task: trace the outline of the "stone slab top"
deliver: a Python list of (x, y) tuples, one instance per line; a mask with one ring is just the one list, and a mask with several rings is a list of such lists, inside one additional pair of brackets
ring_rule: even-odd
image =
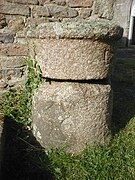
[[(112, 40), (110, 41), (114, 40), (115, 41), (121, 38), (123, 33), (123, 29), (115, 24), (108, 22), (98, 22), (92, 21), (90, 22), (48, 22), (40, 24), (35, 28), (28, 26), (26, 31), (25, 33), (25, 37), (35, 38), (39, 38), (43, 39), (47, 38), (64, 39), (91, 39), (107, 41)], [(21, 33), (17, 35), (24, 36)]]

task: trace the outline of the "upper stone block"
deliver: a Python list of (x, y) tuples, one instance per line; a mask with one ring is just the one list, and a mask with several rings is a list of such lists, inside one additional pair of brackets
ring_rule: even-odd
[(105, 22), (97, 22), (91, 21), (93, 22), (56, 22), (46, 23), (38, 25), (35, 29), (33, 29), (30, 27), (28, 27), (28, 28), (24, 34), (24, 36), (31, 37), (35, 37), (43, 39), (46, 38), (63, 39), (89, 39), (106, 41), (110, 41), (114, 40), (115, 41), (121, 38), (123, 31), (120, 27), (114, 24)]
[[(46, 78), (68, 80), (82, 80), (101, 79), (108, 78), (110, 70), (111, 60), (113, 53), (113, 49), (110, 44), (121, 37), (122, 31), (120, 27), (108, 25), (104, 23), (77, 23), (45, 23), (38, 27), (38, 37), (43, 39), (38, 39), (34, 41), (36, 48), (36, 55), (37, 61), (41, 68), (42, 72), (42, 76)], [(28, 33), (29, 37), (32, 34)]]
[(108, 77), (109, 69), (111, 61), (112, 56), (111, 47), (105, 43), (101, 43), (96, 41), (94, 42), (90, 40), (82, 40), (78, 39), (78, 40), (74, 39), (70, 40), (66, 39), (59, 39), (61, 40), (52, 39), (48, 40), (47, 39), (43, 40), (36, 40), (35, 43), (36, 47), (37, 61), (41, 68), (42, 72), (42, 76), (46, 78), (56, 79), (71, 80), (82, 80), (99, 79), (103, 79)]

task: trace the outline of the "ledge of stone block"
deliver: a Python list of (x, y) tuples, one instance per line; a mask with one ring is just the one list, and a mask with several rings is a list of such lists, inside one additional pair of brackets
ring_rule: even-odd
[(94, 22), (51, 22), (43, 23), (39, 25), (34, 29), (29, 26), (26, 30), (26, 32), (22, 34), (18, 34), (18, 37), (22, 36), (26, 36), (32, 38), (42, 38), (40, 39), (49, 38), (53, 38), (64, 39), (62, 38), (69, 39), (90, 39), (107, 41), (112, 40), (110, 41), (114, 40), (115, 41), (121, 38), (123, 33), (123, 29), (115, 24), (111, 23), (103, 22), (96, 22), (92, 21)]

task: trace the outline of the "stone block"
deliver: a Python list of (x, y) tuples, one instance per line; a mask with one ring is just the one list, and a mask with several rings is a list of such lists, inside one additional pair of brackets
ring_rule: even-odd
[[(33, 18), (30, 17), (26, 19), (26, 26), (28, 26), (32, 28), (36, 28), (38, 25), (45, 23), (45, 21), (46, 21), (44, 17), (41, 17)], [(48, 19), (47, 18), (47, 20), (48, 20)]]
[(9, 44), (2, 44), (4, 43), (0, 44), (0, 54), (4, 56), (27, 56), (28, 54), (28, 46), (27, 45), (19, 44), (15, 43), (17, 44), (7, 43)]
[(32, 124), (33, 128), (33, 132), (38, 141), (47, 149), (67, 146), (67, 151), (74, 153), (78, 153), (84, 149), (88, 145), (99, 144), (103, 144), (109, 140), (110, 129), (110, 120), (112, 108), (111, 88), (110, 85), (103, 85), (82, 83), (56, 82), (46, 83), (42, 84), (33, 97), (32, 110), (32, 116), (33, 122)]
[(80, 8), (79, 10), (78, 8), (79, 16), (80, 17), (84, 19), (89, 18), (91, 16), (92, 10), (89, 8)]
[(14, 41), (14, 34), (4, 33), (0, 33), (0, 43), (13, 43)]
[(11, 57), (4, 56), (0, 56), (0, 69), (11, 68), (16, 68), (24, 66), (26, 63), (25, 64), (26, 59), (25, 61), (26, 57), (24, 56), (9, 56)]
[(5, 16), (2, 14), (0, 14), (0, 29), (6, 26), (7, 25)]
[(56, 79), (73, 80), (82, 80), (99, 79), (103, 79), (108, 77), (111, 61), (112, 56), (112, 52), (111, 47), (107, 44), (101, 42), (81, 39), (80, 40), (72, 39), (45, 39), (43, 40), (37, 40), (35, 41), (36, 49), (36, 57), (37, 61), (40, 66), (42, 72), (42, 76), (46, 78)]
[(24, 19), (21, 17), (16, 17), (16, 18), (9, 21), (8, 24), (8, 28), (11, 30), (9, 31), (15, 32), (13, 33), (20, 31), (21, 29), (22, 31), (25, 26)]
[[(98, 22), (92, 21), (90, 22), (59, 22), (45, 23), (38, 26), (36, 27), (38, 28), (33, 29), (33, 32), (36, 31), (35, 33), (40, 39), (47, 38), (64, 39), (62, 38), (69, 39), (90, 39), (103, 41), (107, 43), (112, 43), (122, 37), (123, 29), (116, 25), (111, 23), (103, 22)], [(30, 37), (31, 37), (29, 31), (28, 32), (27, 36)]]
[(67, 4), (71, 7), (92, 7), (93, 3), (93, 0), (82, 0), (84, 1), (80, 0), (67, 0)]
[(25, 38), (23, 37), (32, 38), (37, 38), (44, 39), (48, 38), (52, 39), (90, 39), (104, 41), (104, 42), (113, 44), (113, 42), (118, 40), (122, 37), (123, 29), (116, 25), (111, 23), (103, 22), (97, 22), (93, 21), (89, 22), (83, 21), (85, 22), (77, 22), (71, 21), (73, 22), (47, 22), (40, 24), (34, 28), (32, 26), (28, 26), (24, 31), (21, 31), (17, 33), (17, 37)]
[(51, 16), (56, 17), (66, 18), (70, 17), (68, 18), (76, 17), (78, 14), (78, 12), (74, 9), (68, 7), (53, 5), (46, 5), (44, 6), (34, 6), (32, 10), (32, 13), (34, 17), (39, 17), (44, 16), (53, 17)]
[(38, 0), (5, 0), (8, 2), (22, 4), (30, 4), (34, 5), (38, 4)]
[(26, 68), (22, 67), (13, 68), (15, 67), (11, 68), (4, 68), (0, 70), (2, 74), (2, 79), (5, 79), (9, 81), (9, 80), (16, 79), (16, 83), (18, 78), (19, 79), (23, 77), (25, 73), (25, 69)]
[(100, 18), (103, 18), (111, 20), (113, 19), (114, 12), (113, 11), (114, 0), (95, 0), (94, 11)]
[(39, 4), (42, 5), (44, 5), (48, 3), (55, 3), (59, 5), (65, 5), (66, 4), (66, 0), (39, 0)]
[(25, 5), (18, 4), (14, 4), (10, 3), (12, 4), (0, 4), (0, 13), (5, 14), (21, 15), (28, 16), (30, 15), (30, 11), (29, 6)]

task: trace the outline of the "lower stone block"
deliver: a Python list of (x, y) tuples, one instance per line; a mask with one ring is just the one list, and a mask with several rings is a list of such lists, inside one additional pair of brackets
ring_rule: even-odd
[(67, 151), (74, 153), (78, 153), (84, 149), (85, 149), (87, 145), (99, 144), (103, 144), (109, 140), (110, 134), (110, 123), (112, 107), (112, 96), (111, 89), (110, 85), (103, 85), (83, 83), (56, 82), (51, 82), (51, 85), (47, 82), (40, 86), (38, 92), (35, 93), (33, 97), (32, 111), (32, 115), (33, 123), (32, 122), (33, 129), (33, 133), (37, 139), (46, 149), (62, 147), (67, 145)]

